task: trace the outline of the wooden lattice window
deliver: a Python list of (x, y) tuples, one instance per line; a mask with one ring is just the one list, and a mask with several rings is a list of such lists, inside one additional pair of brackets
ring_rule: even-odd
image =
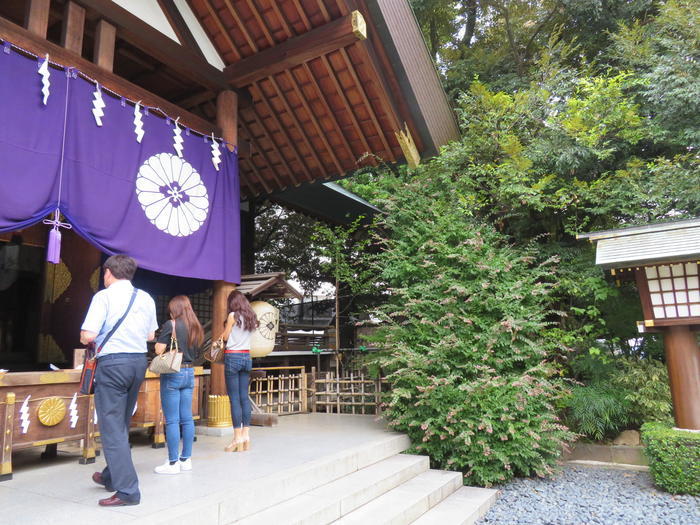
[(652, 312), (655, 319), (674, 319), (692, 317), (700, 317), (700, 293), (699, 266), (697, 262), (689, 262), (666, 265), (661, 265), (645, 267), (644, 270), (647, 281)]

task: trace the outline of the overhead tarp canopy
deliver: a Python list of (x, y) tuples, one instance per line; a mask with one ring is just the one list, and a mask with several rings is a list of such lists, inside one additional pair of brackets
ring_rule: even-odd
[(107, 254), (124, 253), (134, 257), (142, 268), (172, 275), (240, 282), (239, 180), (236, 155), (220, 142), (197, 134), (107, 91), (73, 70), (48, 66), (44, 57), (30, 58), (6, 43), (0, 54), (0, 160), (0, 232), (24, 228), (40, 221), (57, 209), (78, 233)]

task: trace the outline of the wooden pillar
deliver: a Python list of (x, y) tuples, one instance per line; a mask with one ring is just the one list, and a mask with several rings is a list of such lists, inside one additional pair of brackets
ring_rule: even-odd
[[(224, 91), (218, 94), (217, 103), (217, 124), (221, 130), (223, 139), (230, 144), (230, 148), (236, 147), (238, 140), (238, 98), (236, 93), (232, 91)], [(231, 291), (235, 290), (236, 285), (225, 281), (214, 281), (213, 286), (212, 323), (212, 340), (217, 339), (223, 330), (228, 310), (227, 305), (227, 298)], [(223, 363), (212, 364), (211, 377), (211, 395), (226, 395)], [(235, 235), (239, 232), (231, 232)]]
[(82, 53), (84, 30), (85, 16), (85, 9), (77, 4), (73, 1), (69, 0), (66, 4), (64, 13), (64, 17), (61, 40), (61, 45), (70, 51), (80, 56)]
[(96, 27), (93, 60), (97, 65), (111, 72), (113, 69), (116, 41), (116, 27), (101, 18), (98, 22)]
[(34, 34), (42, 38), (46, 39), (48, 27), (50, 8), (50, 0), (30, 0), (26, 3), (25, 18), (25, 28)]
[(255, 229), (256, 205), (255, 199), (251, 197), (248, 201), (248, 210), (241, 214), (241, 229), (242, 251), (242, 274), (255, 274)]
[(700, 349), (698, 345), (696, 332), (691, 331), (688, 326), (671, 326), (664, 333), (664, 343), (674, 410), (675, 423), (678, 428), (700, 430)]

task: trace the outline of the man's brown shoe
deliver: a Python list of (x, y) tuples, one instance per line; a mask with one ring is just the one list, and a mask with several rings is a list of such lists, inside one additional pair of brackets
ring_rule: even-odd
[(101, 472), (94, 472), (92, 476), (92, 480), (97, 484), (103, 486), (106, 490), (110, 492), (114, 492), (113, 488), (106, 485), (107, 484), (103, 481)]
[(133, 502), (125, 501), (118, 497), (116, 492), (115, 494), (108, 498), (102, 499), (97, 502), (101, 506), (122, 506), (137, 505), (141, 502)]

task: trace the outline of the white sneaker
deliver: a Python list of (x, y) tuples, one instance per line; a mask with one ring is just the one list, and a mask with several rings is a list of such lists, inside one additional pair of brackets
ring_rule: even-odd
[(154, 472), (158, 474), (179, 474), (181, 469), (179, 461), (171, 465), (169, 461), (170, 460), (166, 460), (164, 464), (154, 468)]
[(192, 463), (191, 458), (187, 458), (187, 459), (183, 461), (179, 461), (181, 471), (191, 471), (192, 469)]

